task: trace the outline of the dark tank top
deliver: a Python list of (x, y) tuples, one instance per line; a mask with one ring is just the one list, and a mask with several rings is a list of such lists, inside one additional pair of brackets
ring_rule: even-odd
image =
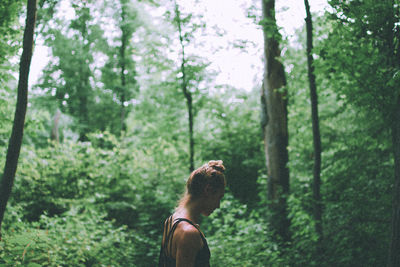
[(162, 242), (159, 259), (159, 267), (176, 267), (176, 260), (172, 258), (170, 254), (168, 253), (172, 251), (172, 243), (173, 235), (179, 223), (183, 221), (187, 222), (195, 227), (199, 232), (201, 238), (203, 242), (203, 246), (198, 252), (195, 259), (195, 267), (209, 267), (210, 253), (207, 242), (203, 234), (198, 227), (198, 226), (189, 220), (184, 218), (178, 218), (172, 221), (172, 215), (164, 222), (164, 229)]

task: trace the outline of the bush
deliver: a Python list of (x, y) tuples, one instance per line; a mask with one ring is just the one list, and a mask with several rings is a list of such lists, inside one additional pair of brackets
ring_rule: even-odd
[[(126, 258), (126, 262), (135, 262), (135, 266), (153, 266), (158, 259), (163, 220), (167, 217), (182, 192), (185, 174), (184, 168), (176, 158), (177, 153), (172, 145), (167, 142), (155, 144), (158, 148), (150, 152), (134, 143), (131, 138), (120, 140), (109, 134), (104, 133), (90, 136), (90, 142), (80, 143), (69, 141), (58, 144), (50, 143), (44, 147), (24, 146), (20, 158), (20, 163), (5, 219), (3, 223), (4, 229), (8, 229), (5, 240), (8, 252), (15, 256), (17, 261), (28, 260), (26, 252), (22, 260), (20, 252), (30, 242), (22, 244), (18, 241), (20, 237), (34, 242), (28, 246), (38, 254), (52, 253), (52, 262), (65, 260), (77, 264), (91, 265), (119, 259), (113, 266), (126, 266), (122, 263), (122, 258)], [(124, 239), (115, 249), (101, 247), (98, 242), (114, 248), (115, 238)], [(21, 222), (20, 231), (16, 231), (16, 222)], [(125, 244), (133, 247), (124, 250)], [(66, 243), (65, 238), (70, 240), (70, 244)], [(101, 249), (107, 252), (103, 256)], [(35, 233), (28, 235), (28, 230)], [(101, 241), (96, 235), (102, 236)], [(89, 248), (80, 247), (80, 244)], [(116, 238), (114, 232), (118, 232)]]
[(287, 266), (284, 258), (280, 256), (277, 243), (273, 242), (270, 234), (267, 229), (268, 225), (261, 215), (254, 211), (249, 211), (246, 205), (241, 204), (229, 193), (225, 195), (224, 199), (221, 203), (221, 208), (215, 211), (204, 223), (205, 233), (208, 237), (208, 241), (211, 252), (211, 266), (271, 266)]
[(94, 209), (87, 209), (81, 212), (76, 209), (72, 209), (61, 216), (49, 217), (45, 215), (41, 216), (40, 222), (32, 223), (17, 223), (5, 233), (1, 246), (1, 263), (7, 266), (14, 266), (19, 264), (23, 264), (29, 266), (127, 266), (132, 265), (134, 261), (135, 249), (131, 236), (135, 235), (131, 232), (127, 231), (126, 227), (121, 227), (117, 228), (109, 221), (104, 220), (104, 215), (95, 212)]

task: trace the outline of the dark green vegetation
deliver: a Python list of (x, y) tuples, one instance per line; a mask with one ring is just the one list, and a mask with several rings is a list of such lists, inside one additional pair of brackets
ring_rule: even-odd
[[(399, 96), (400, 90), (399, 1), (330, 1), (333, 11), (321, 17), (313, 15), (314, 41), (314, 67), (318, 97), (322, 155), (321, 160), (322, 238), (315, 228), (313, 185), (314, 156), (306, 47), (306, 29), (299, 30), (296, 43), (281, 42), (287, 83), (290, 191), (287, 198), (290, 239), (284, 245), (274, 238), (268, 223), (267, 173), (260, 117), (260, 83), (250, 92), (215, 84), (206, 59), (185, 49), (185, 80), (182, 76), (182, 62), (170, 58), (173, 51), (179, 56), (180, 42), (185, 48), (196, 44), (196, 33), (208, 28), (199, 17), (181, 12), (182, 41), (177, 28), (174, 2), (165, 2), (165, 14), (157, 17), (164, 22), (156, 25), (148, 11), (156, 8), (160, 1), (69, 1), (77, 16), (68, 19), (59, 15), (60, 1), (42, 1), (38, 5), (37, 35), (52, 51), (51, 59), (38, 83), (31, 87), (23, 142), (13, 189), (2, 224), (2, 239), (0, 243), (0, 266), (154, 266), (157, 262), (163, 221), (173, 209), (183, 190), (183, 185), (189, 174), (191, 149), (195, 167), (211, 159), (222, 159), (227, 169), (228, 191), (219, 210), (201, 222), (212, 252), (212, 266), (386, 266), (395, 266), (399, 241), (392, 204), (399, 182), (395, 183), (395, 154), (399, 155)], [(0, 9), (0, 166), (4, 166), (16, 102), (17, 82), (10, 73), (16, 72), (24, 25), (19, 24), (27, 8), (12, 1), (1, 1)], [(193, 148), (190, 147), (187, 98), (182, 92), (184, 83), (192, 101)], [(254, 9), (261, 16), (261, 6)]]

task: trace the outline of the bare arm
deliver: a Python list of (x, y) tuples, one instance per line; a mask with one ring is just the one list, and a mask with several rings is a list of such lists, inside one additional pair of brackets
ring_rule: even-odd
[(193, 267), (195, 263), (195, 259), (198, 251), (200, 250), (202, 245), (202, 241), (198, 231), (194, 226), (187, 224), (183, 224), (182, 227), (176, 237), (176, 249), (177, 247), (176, 256), (176, 267)]

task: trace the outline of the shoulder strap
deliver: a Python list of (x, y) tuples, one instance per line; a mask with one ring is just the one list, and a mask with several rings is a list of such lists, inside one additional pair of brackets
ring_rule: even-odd
[[(177, 218), (172, 222), (172, 215), (171, 215), (165, 224), (165, 226), (164, 230), (169, 230), (164, 242), (164, 249), (166, 254), (171, 253), (172, 249), (172, 243), (173, 235), (179, 223), (183, 221), (187, 222), (196, 228), (199, 232), (201, 238), (205, 246), (208, 246), (204, 235), (201, 231), (198, 226), (191, 221), (185, 218)], [(169, 244), (169, 250), (167, 249)]]
[(204, 235), (200, 229), (199, 229), (198, 225), (194, 224), (193, 222), (188, 219), (184, 218), (178, 218), (174, 220), (174, 224), (175, 228), (172, 230), (175, 230), (177, 225), (179, 224), (179, 222), (183, 221), (187, 222), (193, 226), (197, 229), (203, 242), (206, 247), (207, 245), (208, 247), (207, 242)]
[(168, 231), (170, 229), (172, 221), (172, 215), (166, 219), (164, 223), (164, 228), (161, 246), (160, 254), (159, 259), (159, 263), (158, 267), (165, 267), (167, 263), (167, 251), (166, 251), (169, 234)]
[(167, 254), (167, 248), (171, 234), (172, 215), (169, 217), (168, 217), (164, 224), (163, 242), (162, 245), (163, 249), (165, 254)]

